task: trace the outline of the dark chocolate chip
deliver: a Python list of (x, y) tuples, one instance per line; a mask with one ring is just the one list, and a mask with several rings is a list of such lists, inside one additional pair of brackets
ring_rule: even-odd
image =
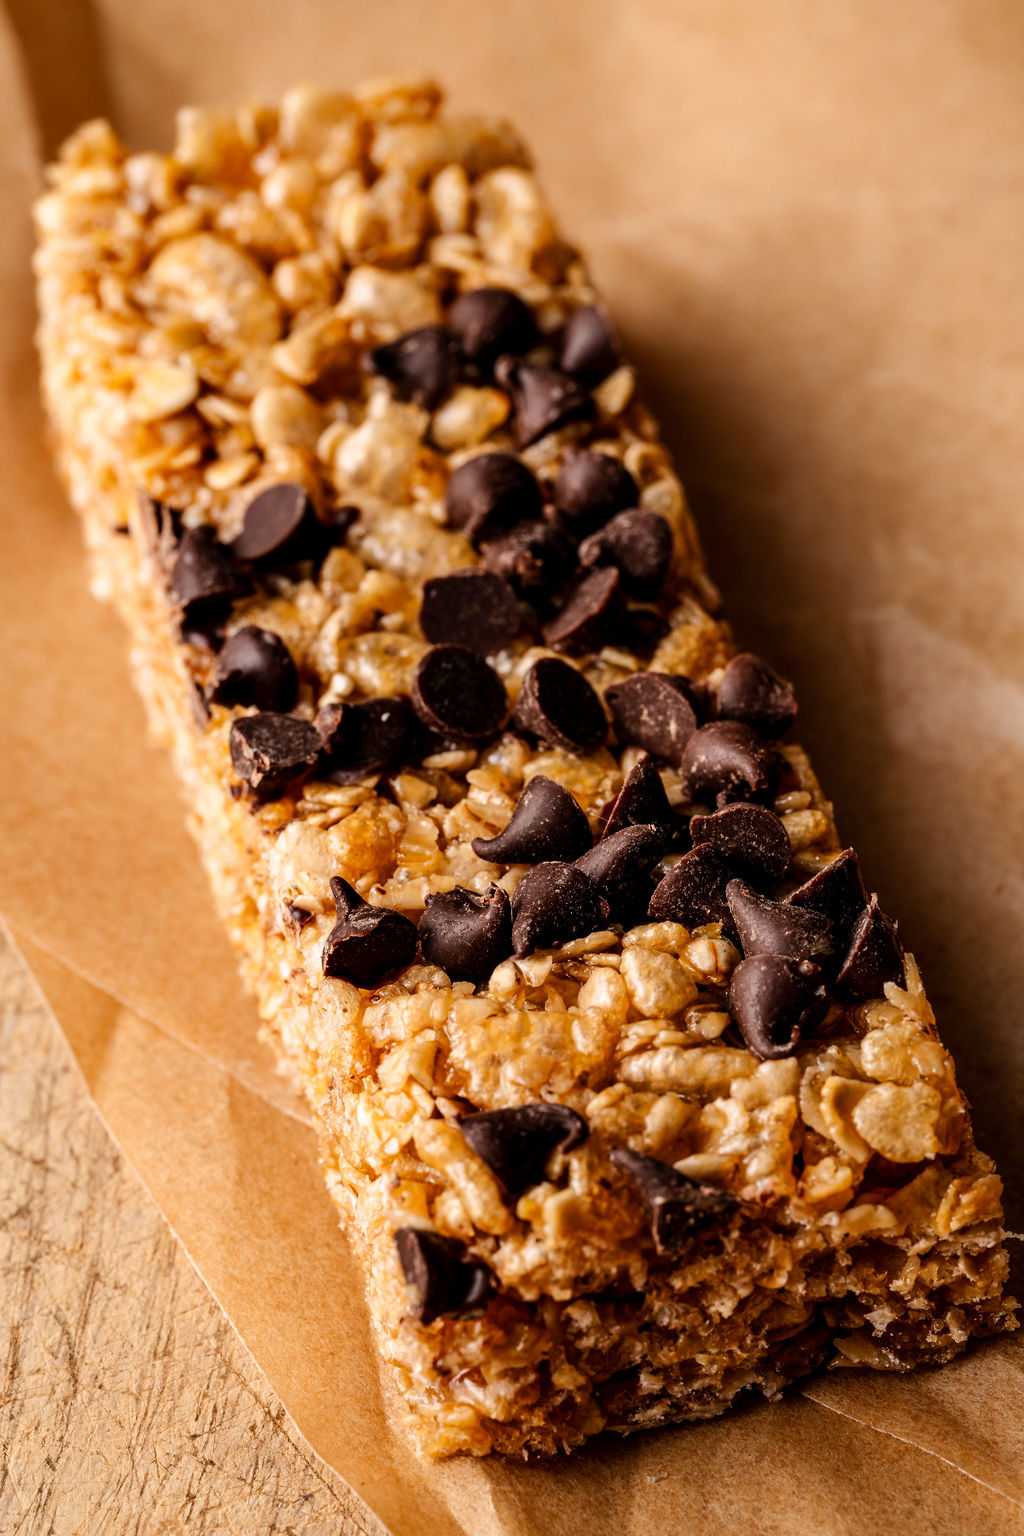
[(230, 550), (218, 542), (214, 528), (210, 524), (184, 530), (179, 540), (169, 579), (169, 590), (181, 608), (184, 628), (202, 629), (225, 618), (230, 610), (232, 600), (248, 591), (249, 584), (232, 560)]
[(618, 795), (608, 809), (603, 828), (602, 837), (607, 838), (630, 825), (656, 825), (666, 833), (666, 846), (675, 846), (685, 837), (686, 823), (672, 809), (660, 775), (651, 756), (643, 752), (625, 779)]
[(500, 355), (522, 356), (538, 342), (539, 335), (533, 313), (519, 295), (505, 288), (487, 287), (462, 294), (455, 300), (448, 314), (448, 326), (458, 341), (463, 355), (467, 360), (483, 369), (489, 369)]
[(318, 558), (323, 554), (325, 545), (324, 529), (317, 517), (311, 501), (304, 487), (296, 482), (284, 482), (267, 487), (253, 498), (246, 510), (242, 530), (231, 547), (236, 558), (258, 565), (287, 566), (301, 560)]
[(539, 739), (543, 743), (574, 753), (589, 753), (598, 750), (604, 743), (607, 732), (606, 718), (598, 694), (579, 670), (557, 658), (543, 657), (529, 669), (521, 687), (513, 722), (516, 730)]
[(868, 895), (863, 882), (858, 857), (853, 848), (848, 848), (791, 894), (789, 899), (791, 905), (820, 913), (832, 921), (834, 934), (844, 940), (868, 903)]
[(692, 816), (690, 823), (690, 834), (694, 845), (708, 844), (714, 847), (733, 872), (759, 887), (773, 885), (782, 879), (788, 869), (792, 853), (790, 839), (779, 817), (763, 806), (739, 802), (710, 814)]
[(495, 968), (512, 954), (511, 910), (508, 896), (500, 886), (492, 883), (486, 895), (480, 895), (461, 887), (426, 896), (424, 914), (417, 928), (425, 961), (443, 968), (453, 981), (469, 980), (477, 985), (487, 980)]
[(502, 356), (495, 366), (495, 376), (500, 386), (510, 393), (515, 420), (516, 447), (523, 449), (567, 422), (593, 415), (594, 401), (589, 392), (571, 376), (557, 369), (521, 362), (509, 356)]
[(547, 948), (599, 930), (608, 920), (609, 908), (596, 883), (571, 863), (546, 862), (534, 866), (519, 883), (512, 900), (514, 953), (520, 958), (539, 948)]
[(657, 886), (651, 898), (648, 914), (652, 921), (670, 921), (693, 927), (716, 922), (732, 924), (725, 890), (730, 878), (728, 867), (710, 844), (702, 844), (683, 855)]
[(848, 947), (836, 979), (836, 991), (849, 999), (860, 1000), (882, 996), (887, 982), (903, 985), (905, 976), (901, 949), (893, 921), (879, 908), (877, 896), (872, 895), (870, 902), (856, 921), (851, 932)]
[(539, 485), (528, 467), (515, 456), (505, 453), (486, 453), (474, 457), (458, 467), (449, 478), (445, 501), (447, 522), (475, 543), (497, 538), (518, 523), (540, 520), (542, 513), (542, 500)]
[(444, 326), (431, 324), (407, 332), (391, 342), (378, 346), (367, 355), (366, 364), (368, 370), (379, 375), (392, 384), (400, 398), (411, 400), (428, 411), (434, 411), (447, 397), (457, 381), (458, 367), (455, 340)]
[(179, 511), (152, 497), (140, 489), (137, 494), (139, 519), (143, 542), (148, 552), (160, 570), (165, 574), (170, 571), (182, 531), (182, 517)]
[(508, 710), (507, 696), (499, 675), (481, 658), (463, 645), (437, 645), (425, 654), (416, 668), (412, 689), (412, 702), (417, 714), (426, 725), (443, 736), (463, 740), (479, 740), (493, 735), (501, 728)]
[(498, 863), (538, 863), (544, 861), (571, 861), (591, 848), (592, 837), (587, 817), (570, 791), (548, 777), (537, 775), (528, 782), (519, 797), (511, 817), (503, 831), (494, 838), (473, 838), (471, 847), (479, 857)]
[(315, 913), (293, 902), (285, 904), (285, 918), (286, 924), (294, 934), (298, 934), (314, 919)]
[(395, 1243), (406, 1284), (412, 1293), (412, 1313), (421, 1323), (428, 1324), (442, 1316), (472, 1312), (484, 1306), (495, 1289), (494, 1275), (484, 1262), (467, 1257), (464, 1245), (456, 1240), (426, 1229), (405, 1227), (395, 1230)]
[(567, 1152), (582, 1144), (588, 1138), (589, 1128), (582, 1116), (566, 1106), (543, 1101), (525, 1105), (475, 1113), (462, 1118), (459, 1127), (471, 1147), (493, 1173), (510, 1199), (517, 1199), (526, 1189), (543, 1181), (548, 1161), (556, 1149)]
[(535, 602), (540, 598), (544, 599), (563, 584), (576, 568), (576, 555), (571, 540), (559, 529), (547, 521), (536, 521), (521, 524), (502, 537), (484, 545), (482, 557), (483, 566), (508, 580), (517, 592)]
[(726, 890), (728, 903), (744, 955), (748, 957), (764, 954), (782, 955), (798, 962), (831, 952), (831, 922), (820, 914), (771, 900), (755, 891), (741, 879), (731, 879)]
[(676, 1254), (684, 1250), (699, 1232), (714, 1222), (735, 1204), (734, 1197), (712, 1186), (695, 1182), (660, 1160), (623, 1148), (615, 1148), (610, 1155), (612, 1163), (623, 1170), (633, 1182), (647, 1212), (656, 1249), (659, 1254)]
[(671, 626), (667, 619), (654, 608), (646, 606), (630, 606), (627, 612), (621, 643), (627, 649), (633, 651), (638, 657), (646, 657), (651, 654), (670, 631)]
[(684, 748), (680, 764), (685, 790), (694, 801), (716, 802), (718, 806), (770, 792), (777, 780), (777, 766), (773, 752), (748, 725), (739, 722), (719, 721), (702, 726), (690, 737)]
[(521, 627), (522, 616), (515, 590), (502, 576), (478, 567), (467, 567), (447, 575), (431, 578), (424, 583), (419, 622), (424, 635), (430, 642), (460, 644), (482, 655), (492, 654), (504, 648), (514, 640)]
[(608, 901), (611, 920), (628, 928), (645, 921), (652, 892), (651, 870), (664, 853), (667, 841), (663, 830), (655, 825), (632, 825), (606, 837), (576, 860), (576, 866), (592, 879)]
[(401, 761), (412, 727), (411, 711), (404, 697), (379, 697), (356, 703), (331, 703), (321, 708), (314, 723), (323, 743), (323, 754), (318, 772), (326, 781), (341, 784), (349, 784), (378, 773)]
[(415, 957), (418, 945), (417, 927), (411, 920), (396, 910), (374, 906), (364, 901), (347, 881), (338, 876), (329, 881), (338, 919), (324, 943), (322, 961), (325, 977), (345, 979), (364, 988), (374, 987), (386, 974), (410, 964)]
[(819, 967), (808, 961), (798, 961), (784, 955), (760, 953), (740, 961), (732, 973), (729, 995), (729, 1009), (748, 1047), (762, 1060), (778, 1059), (789, 1055), (820, 1018), (825, 1006), (820, 987), (822, 976)]
[(621, 638), (625, 621), (625, 610), (620, 589), (619, 572), (613, 568), (601, 568), (585, 576), (575, 585), (561, 608), (542, 630), (545, 642), (553, 649), (572, 655), (579, 655), (595, 652)]
[(617, 735), (622, 743), (640, 746), (658, 759), (675, 765), (679, 763), (686, 745), (698, 727), (695, 691), (687, 679), (655, 672), (640, 672), (604, 690)]
[(645, 509), (635, 508), (616, 514), (605, 526), (584, 539), (579, 548), (579, 560), (583, 567), (611, 565), (618, 569), (624, 591), (632, 598), (653, 598), (657, 596), (670, 567), (673, 549), (672, 531), (666, 519), (658, 513)]
[(597, 384), (619, 365), (620, 357), (618, 348), (610, 327), (599, 309), (594, 306), (582, 306), (574, 311), (563, 333), (559, 364), (567, 372), (578, 376), (591, 384)]
[(285, 642), (276, 633), (248, 624), (239, 629), (227, 639), (219, 655), (217, 666), (208, 693), (211, 702), (257, 708), (264, 711), (288, 712), (295, 706), (298, 693), (298, 676), (295, 664)]
[(555, 482), (554, 499), (559, 512), (574, 536), (581, 537), (602, 527), (616, 514), (638, 505), (639, 489), (634, 478), (620, 461), (602, 452), (578, 449), (567, 454)]
[(320, 738), (312, 725), (300, 717), (286, 713), (265, 712), (233, 720), (229, 735), (230, 758), (236, 773), (259, 803), (277, 800), (315, 765), (320, 749)]
[(778, 676), (762, 659), (750, 653), (742, 653), (732, 658), (726, 667), (719, 687), (717, 712), (720, 719), (744, 722), (766, 738), (773, 739), (783, 734), (794, 721), (797, 711), (797, 703), (792, 685)]

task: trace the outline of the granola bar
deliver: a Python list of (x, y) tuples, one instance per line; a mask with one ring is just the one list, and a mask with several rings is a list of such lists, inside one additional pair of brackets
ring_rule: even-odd
[(433, 83), (374, 82), (351, 95), (300, 87), (272, 106), (180, 112), (173, 154), (128, 153), (105, 122), (86, 123), (65, 145), (36, 209), (42, 370), (58, 460), (85, 531), (96, 588), (124, 613), (141, 696), (180, 773), (192, 828), (270, 1042), (313, 1106), (326, 1181), (364, 1262), (373, 1322), (425, 1452), (552, 1453), (598, 1433), (716, 1415), (749, 1388), (769, 1396), (823, 1362), (897, 1370), (952, 1358), (970, 1339), (1012, 1328), (998, 1175), (973, 1142), (968, 1111), (912, 958), (867, 887), (793, 732), (794, 690), (759, 657), (736, 651), (704, 567), (682, 490), (580, 258), (558, 231), (515, 134), (501, 122), (444, 115)]

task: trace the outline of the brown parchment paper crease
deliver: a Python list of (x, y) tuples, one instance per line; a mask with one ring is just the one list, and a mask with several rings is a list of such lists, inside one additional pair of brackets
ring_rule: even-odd
[(213, 913), (167, 763), (146, 742), (118, 622), (89, 597), (77, 529), (48, 465), (34, 376), (28, 211), (44, 155), (81, 117), (103, 111), (137, 146), (166, 145), (176, 105), (273, 95), (302, 77), (344, 84), (373, 72), (434, 72), (460, 106), (510, 114), (533, 145), (556, 211), (588, 253), (678, 458), (736, 631), (796, 678), (803, 737), (884, 902), (901, 915), (975, 1110), (979, 1142), (1000, 1160), (1011, 1227), (1023, 1228), (1024, 954), (1024, 319), (1024, 12), (1010, 0), (836, 0), (817, 8), (798, 0), (581, 0), (571, 3), (445, 0), (296, 0), (287, 8), (238, 0), (12, 0), (0, 17), (0, 464), (0, 907), (60, 1020), (102, 1114), (304, 1434), (399, 1536), (760, 1532), (1019, 1532), (1024, 1526), (1024, 1353), (1018, 1337), (978, 1349), (943, 1371), (900, 1379), (845, 1371), (814, 1380), (784, 1401), (708, 1424), (599, 1443), (553, 1468), (417, 1461), (392, 1423), (397, 1409), (369, 1346), (360, 1285), (320, 1179), (304, 1109), (276, 1075)]

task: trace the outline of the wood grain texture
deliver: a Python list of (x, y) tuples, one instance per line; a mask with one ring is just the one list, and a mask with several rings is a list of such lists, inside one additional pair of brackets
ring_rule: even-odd
[(173, 1532), (383, 1536), (383, 1529), (356, 1496), (309, 1450), (106, 1130), (28, 973), (0, 937), (0, 1533), (8, 1536), (149, 1536)]

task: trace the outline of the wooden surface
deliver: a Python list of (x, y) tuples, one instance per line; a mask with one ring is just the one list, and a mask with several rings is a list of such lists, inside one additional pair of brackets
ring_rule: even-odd
[(169, 1230), (155, 1205), (109, 1137), (27, 972), (0, 936), (0, 1534), (6, 1536), (156, 1536), (174, 1532), (301, 1536), (314, 1532), (382, 1536), (383, 1529), (355, 1496), (308, 1449)]

